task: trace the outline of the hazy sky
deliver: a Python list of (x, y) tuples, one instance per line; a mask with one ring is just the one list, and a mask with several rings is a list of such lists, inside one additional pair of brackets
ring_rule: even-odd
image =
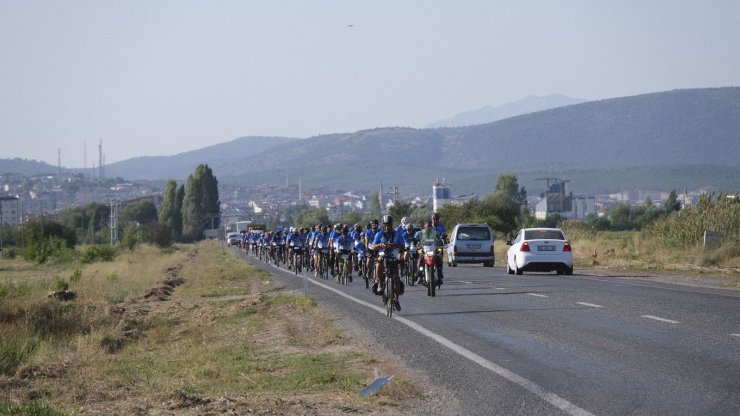
[(171, 155), (242, 137), (258, 135), (301, 137), (389, 126), (417, 127), (488, 105), (496, 106), (532, 95), (560, 94), (593, 100), (685, 88), (740, 86), (740, 0), (500, 1), (491, 0), (251, 1), (119, 0), (64, 1), (0, 0), (0, 158), (22, 157), (57, 164), (57, 149), (61, 149), (62, 166), (82, 168), (86, 146), (88, 167), (97, 162), (100, 139), (107, 164), (137, 156)]

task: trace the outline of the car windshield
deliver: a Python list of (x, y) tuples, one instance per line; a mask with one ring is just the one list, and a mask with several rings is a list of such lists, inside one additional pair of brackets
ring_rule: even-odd
[(457, 237), (460, 240), (490, 240), (490, 233), (488, 228), (482, 227), (461, 227), (458, 232)]
[(525, 230), (525, 236), (524, 240), (564, 240), (565, 238), (560, 230)]

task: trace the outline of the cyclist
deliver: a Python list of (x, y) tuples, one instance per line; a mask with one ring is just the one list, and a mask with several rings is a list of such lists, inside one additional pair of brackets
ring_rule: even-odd
[(365, 242), (363, 236), (364, 234), (360, 225), (356, 223), (355, 228), (355, 237), (353, 241), (353, 250), (356, 256), (356, 265), (355, 270), (359, 270), (358, 275), (361, 277), (363, 277), (362, 271), (359, 269), (359, 265), (364, 261), (366, 254), (366, 247)]
[(379, 221), (377, 219), (373, 219), (367, 226), (364, 237), (365, 242), (365, 246), (368, 250), (366, 262), (367, 264), (367, 270), (370, 270), (373, 265), (376, 255), (375, 251), (369, 249), (374, 240), (375, 236), (378, 232), (379, 225)]
[[(399, 250), (405, 246), (404, 236), (396, 233), (393, 227), (393, 219), (391, 215), (384, 215), (382, 223), (384, 229), (376, 234), (370, 249), (384, 255), (388, 259), (392, 259), (395, 261), (389, 262), (389, 266), (397, 268), (394, 273), (397, 275), (398, 262), (399, 256)], [(386, 283), (385, 278), (384, 262), (379, 260), (376, 264), (376, 282), (372, 289), (376, 295), (383, 295)], [(397, 278), (393, 283), (395, 299), (384, 299), (384, 303), (392, 301), (399, 312), (401, 308), (398, 296), (403, 295), (403, 283)]]
[(332, 229), (331, 225), (328, 229), (328, 238), (329, 256), (328, 260), (330, 271), (331, 276), (334, 277), (335, 275), (335, 266), (338, 261), (338, 256), (336, 255), (337, 249), (336, 244), (336, 240), (341, 234), (341, 224), (337, 222)]
[(320, 229), (319, 233), (314, 235), (313, 243), (314, 253), (314, 266), (318, 276), (319, 269), (321, 262), (321, 256), (328, 256), (328, 233), (326, 225), (322, 225)]
[[(431, 216), (431, 226), (435, 229), (438, 242), (438, 245), (443, 246), (446, 244), (446, 231), (445, 227), (439, 220), (439, 214), (435, 212)], [(438, 273), (439, 285), (442, 285), (443, 281), (443, 266), (442, 256), (438, 256), (436, 260)]]
[[(337, 262), (341, 256), (345, 254), (349, 256), (348, 260), (350, 269), (351, 271), (352, 265), (352, 258), (351, 253), (353, 246), (353, 240), (349, 234), (349, 227), (345, 225), (342, 227), (340, 235), (334, 239), (334, 246), (335, 244)], [(350, 282), (351, 280), (351, 272), (350, 274)]]

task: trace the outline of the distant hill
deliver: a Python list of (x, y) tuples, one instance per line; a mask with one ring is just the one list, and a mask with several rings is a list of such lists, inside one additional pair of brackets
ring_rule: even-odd
[(0, 159), (0, 174), (5, 173), (12, 173), (30, 176), (45, 173), (55, 173), (58, 171), (58, 167), (52, 166), (47, 163), (38, 161), (18, 158), (11, 159)]
[(184, 179), (191, 174), (200, 163), (207, 163), (211, 166), (219, 166), (223, 167), (231, 165), (239, 169), (240, 161), (265, 151), (271, 148), (289, 143), (293, 143), (302, 139), (280, 137), (242, 137), (229, 142), (219, 144), (192, 151), (186, 152), (171, 156), (139, 157), (106, 165), (105, 170), (107, 177), (121, 177), (129, 179), (153, 179), (157, 180), (174, 179)]
[[(223, 179), (245, 184), (283, 183), (287, 172), (294, 183), (302, 176), (304, 186), (323, 185), (339, 189), (376, 190), (380, 183), (398, 186), (404, 191), (429, 193), (435, 177), (446, 177), (453, 185), (453, 193), (486, 193), (492, 190), (500, 173), (514, 173), (524, 177), (530, 172), (538, 172), (538, 176), (559, 176), (576, 173), (580, 181), (572, 180), (571, 187), (576, 193), (580, 189), (602, 192), (635, 188), (638, 184), (667, 190), (689, 186), (712, 186), (725, 191), (740, 191), (740, 87), (710, 89), (680, 90), (590, 102), (523, 115), (478, 126), (432, 129), (387, 128), (317, 137), (283, 147), (269, 149), (245, 162), (239, 176), (225, 175)], [(644, 181), (635, 181), (636, 171), (648, 176)]]
[(431, 123), (425, 127), (429, 128), (450, 127), (458, 127), (485, 124), (512, 117), (524, 114), (532, 113), (558, 107), (582, 103), (588, 101), (584, 99), (568, 97), (560, 94), (555, 94), (542, 97), (536, 96), (530, 96), (515, 102), (507, 103), (497, 107), (487, 106), (479, 109), (458, 114), (451, 118)]
[[(531, 193), (537, 193), (545, 185), (536, 178), (568, 176), (571, 180), (570, 189), (577, 193), (600, 193), (639, 188), (662, 190), (708, 187), (727, 192), (740, 192), (740, 87), (679, 90), (581, 103), (512, 117), (486, 124), (431, 129), (385, 128), (318, 136), (305, 139), (258, 137), (245, 138), (169, 157), (138, 158), (107, 165), (107, 177), (119, 176), (134, 180), (184, 180), (199, 163), (208, 163), (221, 184), (246, 185), (296, 183), (300, 179), (304, 189), (315, 187), (363, 191), (376, 191), (382, 182), (385, 187), (398, 186), (403, 193), (430, 194), (433, 180), (442, 176), (451, 183), (453, 194), (488, 193), (494, 188), (499, 174), (515, 173)], [(0, 161), (0, 172), (5, 171), (4, 161)]]

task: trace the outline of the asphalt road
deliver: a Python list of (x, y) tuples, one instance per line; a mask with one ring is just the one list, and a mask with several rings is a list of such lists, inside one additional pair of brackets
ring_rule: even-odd
[[(445, 283), (434, 299), (427, 296), (425, 286), (408, 286), (401, 300), (402, 310), (389, 319), (385, 316), (380, 298), (370, 293), (359, 279), (345, 287), (331, 280), (308, 279), (308, 294), (317, 298), (323, 307), (361, 327), (386, 351), (392, 353), (430, 382), (455, 398), (439, 407), (438, 414), (529, 415), (740, 415), (740, 291), (700, 288), (615, 277), (590, 276), (576, 272), (571, 276), (527, 272), (522, 276), (507, 275), (503, 269), (474, 266), (445, 267)], [(304, 291), (304, 279), (264, 264), (277, 281), (296, 291)]]

